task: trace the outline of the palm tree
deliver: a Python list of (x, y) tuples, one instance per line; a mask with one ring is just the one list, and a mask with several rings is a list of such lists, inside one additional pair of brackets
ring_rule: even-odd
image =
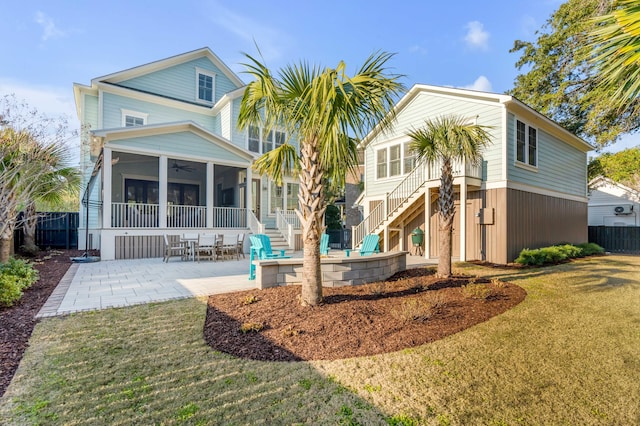
[[(636, 0), (617, 0), (611, 13), (595, 18), (594, 21), (598, 24), (591, 33), (591, 45), (594, 50), (594, 61), (598, 69), (598, 79), (600, 83), (615, 89), (613, 102), (623, 111), (628, 112), (640, 95), (640, 3)], [(635, 103), (637, 113), (638, 105)]]
[(283, 126), (289, 136), (295, 136), (299, 143), (299, 152), (290, 140), (259, 158), (254, 166), (257, 171), (272, 178), (277, 184), (281, 184), (285, 174), (298, 174), (300, 183), (298, 196), (299, 206), (297, 212), (301, 222), (304, 249), (301, 303), (305, 305), (316, 305), (322, 302), (322, 280), (320, 268), (320, 238), (324, 229), (323, 218), (326, 206), (324, 185), (343, 186), (346, 174), (354, 170), (357, 163), (356, 140), (348, 136), (351, 131), (359, 138), (376, 126), (386, 130), (393, 119), (392, 109), (395, 98), (405, 89), (399, 81), (401, 75), (388, 74), (385, 64), (394, 55), (386, 53), (378, 53), (369, 57), (355, 75), (348, 77), (345, 72), (346, 65), (341, 61), (336, 68), (311, 67), (307, 62), (282, 68), (276, 76), (262, 63), (248, 55), (247, 73), (256, 78), (246, 88), (241, 104), (238, 125), (241, 130), (251, 125), (263, 127), (268, 130), (276, 126)]
[(417, 155), (419, 160), (424, 160), (431, 164), (441, 163), (441, 182), (439, 190), (438, 206), (440, 238), (439, 249), (438, 276), (445, 278), (451, 277), (452, 230), (455, 211), (452, 163), (458, 161), (476, 163), (480, 161), (482, 148), (490, 143), (489, 127), (476, 124), (469, 124), (468, 118), (452, 115), (427, 120), (422, 128), (411, 130), (409, 134), (411, 141), (410, 147)]
[(37, 222), (36, 201), (43, 201), (50, 205), (56, 205), (62, 203), (66, 195), (78, 195), (81, 182), (81, 175), (78, 169), (69, 165), (68, 150), (63, 146), (56, 146), (51, 152), (39, 171), (40, 175), (37, 186), (31, 195), (24, 209), (25, 213), (23, 225), (24, 235), (24, 241), (22, 249), (28, 253), (34, 254), (39, 250), (35, 243), (35, 234)]

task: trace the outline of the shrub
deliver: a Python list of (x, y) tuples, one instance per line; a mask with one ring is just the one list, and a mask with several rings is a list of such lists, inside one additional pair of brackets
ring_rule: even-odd
[(240, 327), (240, 331), (245, 334), (247, 333), (254, 332), (258, 332), (264, 329), (264, 324), (258, 323), (246, 322), (248, 323), (243, 323)]
[(11, 306), (22, 296), (24, 290), (30, 287), (38, 278), (38, 271), (34, 269), (32, 265), (25, 261), (11, 258), (7, 263), (0, 265), (0, 305)]
[(551, 264), (560, 262), (568, 259), (593, 255), (594, 254), (600, 254), (604, 252), (602, 248), (596, 244), (592, 243), (585, 243), (577, 246), (566, 244), (547, 247), (533, 250), (527, 249), (523, 249), (515, 262), (520, 264), (532, 266), (540, 266), (546, 264)]
[(582, 250), (582, 256), (589, 256), (597, 254), (602, 254), (604, 253), (604, 249), (602, 247), (595, 243), (584, 243), (576, 246)]
[(461, 288), (462, 293), (465, 298), (475, 299), (482, 300), (486, 300), (491, 294), (491, 290), (487, 285), (480, 284), (470, 283), (472, 284), (463, 285)]

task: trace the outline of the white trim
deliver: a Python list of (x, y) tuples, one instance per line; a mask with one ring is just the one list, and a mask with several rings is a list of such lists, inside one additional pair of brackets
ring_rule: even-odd
[(509, 146), (508, 135), (508, 121), (509, 113), (506, 107), (503, 104), (502, 111), (502, 121), (503, 125), (502, 132), (502, 145), (501, 150), (502, 152), (501, 169), (502, 176), (500, 177), (504, 180), (507, 180), (508, 176), (508, 150)]
[(156, 149), (132, 148), (125, 146), (111, 144), (107, 141), (104, 147), (109, 147), (111, 150), (119, 152), (144, 155), (158, 157), (161, 155), (165, 155), (173, 159), (185, 161), (191, 161), (200, 163), (204, 163), (208, 161), (211, 161), (218, 165), (224, 165), (233, 167), (246, 168), (248, 163), (242, 162), (237, 162), (226, 160), (222, 160), (215, 158), (207, 158), (192, 156)]
[[(213, 106), (216, 101), (216, 75), (214, 72), (199, 67), (195, 67), (195, 101), (203, 104), (209, 106)], [(205, 99), (200, 98), (199, 93), (200, 86), (199, 83), (199, 75), (201, 74), (212, 78), (212, 82), (211, 95), (212, 99), (209, 101)]]
[[(539, 134), (541, 130), (537, 127), (532, 125), (527, 121), (514, 114), (514, 165), (528, 170), (537, 172), (539, 165), (538, 161), (539, 157), (540, 139)], [(521, 122), (525, 127), (524, 161), (517, 160), (518, 154), (518, 122)], [(530, 129), (534, 129), (536, 133), (535, 161), (535, 165), (530, 164), (529, 158), (530, 136)]]
[[(98, 129), (102, 129), (104, 125), (103, 121), (104, 101), (104, 94), (102, 90), (98, 90)], [(81, 121), (82, 124), (86, 121), (86, 117), (82, 117), (84, 118)]]
[(121, 108), (120, 107), (122, 122), (122, 127), (136, 127), (134, 126), (126, 126), (126, 117), (129, 116), (135, 118), (139, 118), (143, 120), (143, 121), (142, 125), (146, 125), (148, 122), (148, 113), (144, 113), (137, 111)]
[(560, 192), (511, 181), (495, 181), (491, 182), (483, 182), (480, 189), (484, 189), (488, 190), (493, 189), (500, 189), (504, 188), (524, 191), (552, 197), (566, 199), (574, 201), (587, 202), (588, 198), (585, 196), (577, 196)]
[(91, 80), (92, 84), (108, 80), (115, 83), (127, 80), (184, 63), (188, 62), (197, 58), (206, 57), (230, 79), (236, 86), (240, 87), (245, 85), (243, 81), (214, 53), (208, 47), (204, 47), (196, 50), (180, 54), (170, 57), (103, 76)]
[[(262, 152), (263, 146), (263, 139), (265, 127), (261, 126), (257, 126), (251, 125), (246, 128), (243, 132), (245, 136), (245, 150), (250, 153), (254, 155), (260, 156), (266, 153), (266, 152)], [(257, 127), (259, 131), (258, 153), (249, 149), (249, 127)], [(269, 130), (272, 136), (272, 149), (267, 152), (268, 152), (276, 148), (276, 143), (275, 132), (283, 133), (285, 142), (283, 144), (288, 140), (288, 136), (287, 131), (279, 127), (274, 127)]]

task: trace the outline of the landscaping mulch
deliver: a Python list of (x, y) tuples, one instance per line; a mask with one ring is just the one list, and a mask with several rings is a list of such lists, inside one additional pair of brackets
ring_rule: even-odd
[[(213, 349), (236, 356), (257, 360), (274, 361), (330, 360), (379, 354), (413, 347), (437, 340), (466, 329), (502, 313), (520, 303), (526, 297), (526, 291), (514, 284), (457, 276), (447, 280), (437, 279), (430, 268), (419, 268), (401, 272), (385, 282), (356, 286), (323, 289), (324, 301), (322, 305), (302, 308), (298, 300), (300, 289), (297, 285), (210, 296), (204, 328), (204, 339)], [(478, 291), (483, 298), (471, 298), (463, 286), (475, 283), (481, 285)]]
[(0, 307), (0, 396), (3, 395), (11, 380), (28, 345), (29, 339), (37, 321), (35, 317), (48, 298), (71, 265), (70, 258), (80, 256), (84, 251), (72, 250), (50, 250), (39, 253), (37, 257), (31, 260), (39, 273), (39, 280), (25, 291), (23, 297), (11, 307)]

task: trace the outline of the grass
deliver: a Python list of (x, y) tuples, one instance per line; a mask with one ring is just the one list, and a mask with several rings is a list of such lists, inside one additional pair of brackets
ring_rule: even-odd
[(465, 264), (457, 266), (461, 272), (516, 282), (528, 291), (528, 297), (517, 307), (478, 326), (436, 342), (390, 354), (345, 360), (303, 363), (271, 363), (242, 360), (212, 351), (203, 343), (202, 330), (206, 307), (202, 300), (194, 299), (88, 313), (42, 321), (36, 328), (20, 368), (0, 404), (0, 424), (301, 424), (341, 424), (442, 425), (477, 424), (500, 425), (541, 424), (640, 424), (640, 302), (640, 257), (609, 256), (586, 259), (548, 268), (502, 271)]

